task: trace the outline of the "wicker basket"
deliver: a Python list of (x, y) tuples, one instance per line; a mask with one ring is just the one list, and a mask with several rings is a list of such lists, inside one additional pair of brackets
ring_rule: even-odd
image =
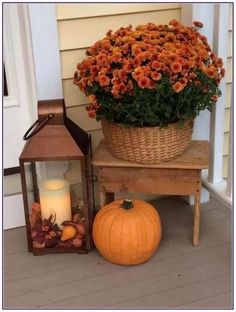
[(106, 146), (113, 156), (121, 159), (144, 164), (154, 164), (167, 161), (184, 152), (188, 147), (191, 140), (193, 129), (193, 121), (191, 120), (185, 122), (182, 128), (178, 127), (177, 123), (171, 124), (167, 128), (151, 127), (126, 127), (120, 124), (109, 123), (106, 119), (102, 119), (102, 127)]

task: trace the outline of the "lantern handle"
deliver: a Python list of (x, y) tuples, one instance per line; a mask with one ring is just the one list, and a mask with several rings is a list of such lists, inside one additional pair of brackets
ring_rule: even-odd
[(26, 132), (23, 137), (24, 140), (27, 140), (37, 133), (45, 126), (49, 119), (50, 119), (55, 115), (51, 113), (46, 116), (45, 117), (41, 122), (40, 119), (37, 119), (30, 127)]

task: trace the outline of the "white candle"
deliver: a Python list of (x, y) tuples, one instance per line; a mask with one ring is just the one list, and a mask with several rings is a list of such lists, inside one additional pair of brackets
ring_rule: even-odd
[(72, 220), (71, 207), (71, 202), (70, 195), (69, 184), (66, 180), (60, 179), (50, 179), (48, 180), (43, 180), (39, 185), (39, 193), (42, 219), (48, 219), (51, 214), (53, 215), (55, 214), (56, 219), (55, 223), (57, 223), (60, 228), (62, 228), (61, 223), (66, 220)]

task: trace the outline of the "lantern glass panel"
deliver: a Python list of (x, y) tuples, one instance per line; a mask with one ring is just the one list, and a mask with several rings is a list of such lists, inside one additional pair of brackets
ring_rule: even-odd
[(80, 160), (66, 161), (51, 161), (29, 162), (24, 162), (25, 173), (26, 191), (28, 210), (27, 214), (29, 219), (29, 240), (32, 245), (33, 250), (53, 250), (64, 251), (74, 249), (80, 252), (86, 251), (86, 230), (88, 223), (87, 205), (88, 201), (86, 197), (86, 186), (82, 185), (81, 168)]

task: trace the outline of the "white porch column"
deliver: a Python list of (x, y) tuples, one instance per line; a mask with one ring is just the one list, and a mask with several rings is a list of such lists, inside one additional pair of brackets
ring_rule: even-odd
[(28, 3), (32, 40), (32, 47), (34, 55), (36, 78), (38, 100), (42, 100), (63, 98), (61, 74), (60, 58), (57, 27), (56, 10), (56, 4), (52, 3)]
[[(192, 26), (193, 21), (199, 21), (203, 23), (203, 28), (198, 30), (207, 37), (209, 45), (212, 47), (213, 39), (214, 17), (214, 3), (182, 3), (181, 12), (181, 22), (185, 25)], [(210, 136), (210, 112), (207, 110), (205, 110), (200, 112), (199, 116), (196, 117), (194, 125), (193, 139), (198, 140), (209, 140)], [(206, 189), (202, 187), (201, 192), (201, 202), (205, 202), (209, 201), (209, 193)], [(188, 201), (192, 205), (194, 202), (192, 195)]]
[[(221, 82), (220, 87), (222, 94), (215, 106), (214, 106), (211, 114), (210, 127), (210, 156), (209, 179), (209, 183), (218, 183), (222, 181), (223, 149), (224, 127), (224, 118), (223, 118), (225, 110), (225, 97), (226, 77)], [(221, 57), (226, 67), (227, 61), (227, 45), (228, 23), (227, 24), (228, 16), (228, 3), (218, 3), (214, 4), (215, 8), (214, 23), (215, 24), (213, 42), (213, 50), (216, 55)]]
[[(56, 3), (29, 3), (28, 6), (31, 30), (32, 42), (32, 48), (34, 56), (35, 71), (36, 75), (37, 95), (37, 99), (40, 100), (59, 99), (63, 98), (62, 81), (61, 73), (60, 54), (58, 35), (56, 12)], [(44, 179), (48, 177), (63, 177), (64, 173), (68, 170), (68, 162), (60, 162), (60, 168), (56, 162), (40, 163), (40, 166), (37, 166), (40, 179)]]

